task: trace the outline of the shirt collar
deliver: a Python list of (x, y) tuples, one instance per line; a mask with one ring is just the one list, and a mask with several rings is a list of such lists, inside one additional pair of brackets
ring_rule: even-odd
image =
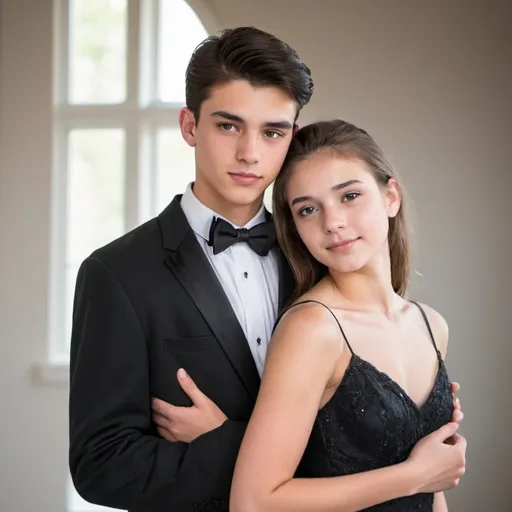
[[(210, 227), (214, 216), (224, 219), (232, 224), (229, 220), (213, 211), (197, 199), (192, 189), (194, 183), (189, 183), (181, 199), (181, 207), (193, 231), (207, 241), (209, 240)], [(243, 226), (233, 226), (236, 228), (244, 228), (249, 229), (260, 223), (265, 222), (267, 217), (265, 207), (263, 204), (256, 215)]]

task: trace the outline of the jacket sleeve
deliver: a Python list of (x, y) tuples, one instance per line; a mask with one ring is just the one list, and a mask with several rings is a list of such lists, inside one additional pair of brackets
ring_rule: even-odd
[(146, 337), (137, 314), (129, 297), (119, 281), (103, 262), (91, 256), (80, 267), (76, 284), (71, 342), (69, 418), (70, 439), (69, 460), (72, 478), (78, 493), (89, 502), (116, 508), (169, 512), (171, 506), (190, 505), (209, 511), (209, 502), (219, 503), (229, 499), (229, 491), (235, 462), (247, 423), (227, 420), (222, 426), (201, 436), (191, 443), (171, 443), (156, 435), (151, 419), (148, 355)]

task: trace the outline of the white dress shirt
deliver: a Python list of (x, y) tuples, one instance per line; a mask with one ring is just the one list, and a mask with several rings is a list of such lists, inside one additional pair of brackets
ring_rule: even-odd
[[(214, 270), (226, 294), (246, 337), (258, 371), (261, 376), (273, 327), (277, 317), (279, 288), (278, 256), (275, 249), (271, 250), (267, 256), (260, 256), (250, 248), (247, 243), (236, 243), (217, 255), (213, 255), (213, 248), (208, 245), (210, 227), (214, 216), (229, 221), (200, 202), (193, 193), (190, 183), (181, 199), (181, 207), (189, 223)], [(249, 229), (266, 220), (264, 205), (258, 212), (245, 226), (235, 226), (233, 227)]]

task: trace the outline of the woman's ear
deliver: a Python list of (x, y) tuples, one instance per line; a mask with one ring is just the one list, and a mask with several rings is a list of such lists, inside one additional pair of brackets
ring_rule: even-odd
[(386, 200), (386, 206), (388, 217), (392, 218), (396, 216), (400, 209), (402, 199), (402, 195), (397, 180), (394, 178), (390, 178), (386, 186), (386, 192), (385, 196)]

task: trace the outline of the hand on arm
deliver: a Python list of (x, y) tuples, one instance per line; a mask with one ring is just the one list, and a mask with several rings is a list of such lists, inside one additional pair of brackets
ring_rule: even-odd
[(452, 395), (454, 399), (454, 409), (451, 421), (460, 424), (464, 416), (461, 407), (460, 401), (456, 394), (459, 391), (460, 387), (459, 383), (453, 381), (450, 386)]
[(180, 369), (177, 375), (178, 381), (182, 388), (192, 401), (192, 407), (178, 407), (156, 398), (152, 399), (152, 416), (160, 435), (168, 441), (173, 442), (179, 441), (189, 443), (200, 436), (221, 426), (227, 419), (226, 415), (221, 411), (219, 407), (202, 392), (184, 369)]

